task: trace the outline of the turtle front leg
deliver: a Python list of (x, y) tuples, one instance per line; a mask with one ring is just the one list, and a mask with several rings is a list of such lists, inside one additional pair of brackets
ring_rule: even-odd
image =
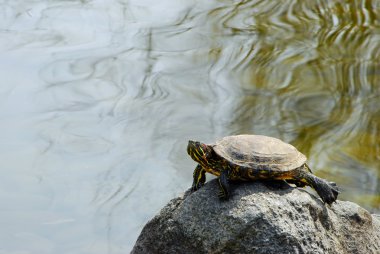
[(193, 173), (193, 183), (191, 189), (192, 193), (193, 192), (197, 190), (203, 186), (206, 180), (205, 172), (206, 174), (206, 172), (200, 164), (198, 164), (195, 169)]
[(219, 187), (220, 185), (220, 190), (218, 194), (218, 197), (222, 200), (228, 200), (229, 198), (229, 191), (228, 174), (229, 174), (228, 170), (223, 170), (220, 175), (218, 179)]

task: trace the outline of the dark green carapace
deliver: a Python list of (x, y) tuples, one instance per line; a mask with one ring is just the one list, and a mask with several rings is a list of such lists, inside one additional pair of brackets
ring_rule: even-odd
[(229, 136), (217, 141), (215, 144), (207, 145), (200, 142), (193, 141), (189, 141), (187, 151), (191, 158), (198, 163), (193, 174), (194, 179), (191, 191), (195, 191), (202, 187), (206, 180), (206, 172), (217, 176), (220, 187), (218, 196), (222, 199), (229, 199), (229, 181), (251, 181), (263, 179), (272, 180), (284, 180), (299, 187), (309, 186), (314, 188), (324, 202), (330, 204), (336, 201), (339, 192), (336, 184), (313, 175), (306, 163), (306, 157), (293, 146), (275, 138), (258, 135), (238, 135), (236, 136)]

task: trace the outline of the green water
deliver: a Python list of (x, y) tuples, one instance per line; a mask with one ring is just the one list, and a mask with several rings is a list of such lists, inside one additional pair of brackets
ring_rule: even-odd
[(380, 82), (379, 3), (371, 1), (288, 1), (246, 1), (239, 4), (215, 10), (209, 13), (214, 28), (211, 33), (216, 44), (219, 39), (223, 42), (223, 47), (210, 49), (210, 58), (218, 52), (216, 62), (220, 61), (224, 52), (228, 51), (230, 64), (223, 70), (234, 76), (234, 85), (239, 95), (234, 103), (222, 117), (231, 133), (263, 133), (279, 137), (293, 144), (309, 157), (311, 166), (318, 175), (338, 182), (343, 190), (340, 198), (353, 201), (375, 211), (380, 208), (380, 187), (379, 183), (380, 161), (379, 137), (380, 125)]

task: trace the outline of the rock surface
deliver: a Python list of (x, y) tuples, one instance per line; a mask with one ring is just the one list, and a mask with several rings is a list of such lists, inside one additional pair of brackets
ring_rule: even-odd
[(212, 180), (199, 190), (191, 194), (171, 200), (143, 229), (132, 251), (133, 254), (144, 253), (267, 253), (361, 253), (365, 254), (374, 253), (380, 253), (380, 218), (351, 202), (338, 201), (330, 206), (324, 205), (320, 199), (304, 190), (282, 185), (282, 188), (271, 187), (267, 184), (258, 182), (244, 183), (233, 185), (232, 197), (228, 201), (220, 202), (216, 195), (218, 189), (216, 181)]

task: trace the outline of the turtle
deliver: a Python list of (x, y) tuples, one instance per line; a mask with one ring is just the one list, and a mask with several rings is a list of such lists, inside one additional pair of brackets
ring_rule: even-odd
[(241, 135), (227, 136), (216, 141), (215, 144), (205, 144), (201, 142), (189, 140), (187, 148), (187, 152), (192, 159), (198, 163), (193, 174), (193, 183), (190, 192), (194, 192), (203, 186), (206, 180), (206, 172), (218, 177), (218, 181), (220, 189), (218, 195), (221, 200), (228, 200), (230, 196), (229, 183), (231, 181), (280, 180), (301, 187), (309, 186), (315, 189), (318, 194), (324, 202), (330, 205), (336, 201), (339, 191), (337, 184), (318, 177), (314, 175), (309, 167), (306, 163), (307, 158), (293, 146), (277, 138), (261, 135), (254, 135), (247, 134)]

